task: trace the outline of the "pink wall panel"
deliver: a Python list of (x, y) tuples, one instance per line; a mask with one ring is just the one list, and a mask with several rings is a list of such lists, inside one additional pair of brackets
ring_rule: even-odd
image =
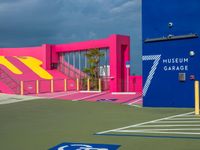
[(44, 45), (37, 47), (33, 47), (17, 48), (0, 48), (0, 56), (31, 56), (36, 58), (42, 61), (43, 61), (43, 67), (44, 69), (48, 69), (50, 68), (49, 64), (50, 66), (50, 55), (49, 53), (50, 49), (49, 45), (44, 44)]
[(0, 82), (0, 93), (2, 93), (13, 94), (13, 90), (12, 92), (9, 87), (5, 84), (2, 82)]
[(109, 45), (109, 38), (105, 39), (97, 40), (93, 40), (82, 42), (77, 42), (69, 44), (62, 44), (56, 45), (53, 47), (56, 52), (63, 52), (70, 51), (85, 50), (95, 48), (107, 48)]
[(130, 76), (130, 91), (137, 92), (142, 92), (142, 76)]

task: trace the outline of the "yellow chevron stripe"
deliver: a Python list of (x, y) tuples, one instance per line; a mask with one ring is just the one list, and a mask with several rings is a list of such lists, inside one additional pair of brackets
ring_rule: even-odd
[(47, 80), (53, 79), (53, 76), (46, 71), (46, 70), (41, 67), (42, 63), (43, 62), (33, 57), (25, 56), (16, 56), (16, 58), (26, 65), (28, 67), (35, 73), (39, 76), (44, 79), (48, 79)]
[(4, 57), (6, 56), (0, 56), (0, 64), (4, 66), (9, 69), (9, 70), (15, 74), (16, 74), (20, 75), (24, 73), (16, 67), (9, 61)]

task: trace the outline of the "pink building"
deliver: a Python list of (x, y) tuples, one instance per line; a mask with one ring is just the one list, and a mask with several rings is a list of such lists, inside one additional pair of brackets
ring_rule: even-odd
[[(8, 83), (6, 83), (2, 76), (9, 78), (11, 78), (9, 82), (13, 82), (16, 81), (16, 85), (21, 86), (19, 81), (23, 81), (29, 85), (24, 85), (23, 88), (27, 91), (34, 91), (33, 93), (37, 92), (36, 90), (37, 84), (36, 80), (41, 81), (40, 84), (43, 82), (39, 92), (42, 92), (42, 88), (44, 89), (50, 86), (50, 80), (55, 80), (54, 84), (53, 86), (61, 91), (65, 89), (65, 88), (70, 89), (69, 85), (77, 86), (75, 82), (78, 81), (74, 79), (80, 79), (86, 76), (83, 70), (88, 67), (87, 57), (84, 55), (91, 49), (98, 48), (100, 52), (104, 54), (102, 58), (100, 58), (100, 64), (99, 66), (100, 76), (104, 85), (104, 90), (109, 90), (112, 92), (125, 92), (130, 91), (141, 92), (142, 88), (141, 77), (139, 76), (130, 76), (130, 68), (126, 68), (126, 63), (130, 61), (130, 40), (129, 36), (117, 35), (112, 35), (107, 38), (103, 39), (86, 41), (82, 42), (78, 42), (67, 44), (59, 44), (55, 45), (51, 44), (44, 44), (41, 46), (36, 47), (16, 48), (0, 48), (0, 55), (2, 62), (5, 61), (5, 63), (0, 63), (0, 90), (4, 92), (9, 91)], [(73, 80), (74, 83), (65, 84), (57, 81), (62, 79)], [(21, 70), (22, 73), (16, 74), (17, 70)], [(36, 63), (35, 59), (41, 61), (41, 63)], [(34, 61), (31, 65), (29, 62), (30, 60)], [(34, 67), (34, 63), (35, 63), (37, 67)], [(49, 78), (46, 78), (48, 74), (49, 74)], [(42, 69), (37, 66), (38, 64)], [(31, 80), (33, 82), (30, 84)], [(81, 87), (78, 88), (81, 90)]]

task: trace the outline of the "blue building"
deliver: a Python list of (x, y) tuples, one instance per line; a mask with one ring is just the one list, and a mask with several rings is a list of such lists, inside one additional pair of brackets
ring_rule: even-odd
[(151, 107), (194, 107), (194, 80), (200, 80), (200, 37), (199, 39), (200, 31), (200, 1), (198, 0), (142, 0), (142, 8), (143, 52), (143, 84), (144, 106)]

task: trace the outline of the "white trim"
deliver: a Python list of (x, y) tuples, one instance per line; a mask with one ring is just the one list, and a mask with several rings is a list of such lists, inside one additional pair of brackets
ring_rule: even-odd
[(117, 95), (135, 95), (137, 93), (135, 92), (113, 92), (110, 94)]

